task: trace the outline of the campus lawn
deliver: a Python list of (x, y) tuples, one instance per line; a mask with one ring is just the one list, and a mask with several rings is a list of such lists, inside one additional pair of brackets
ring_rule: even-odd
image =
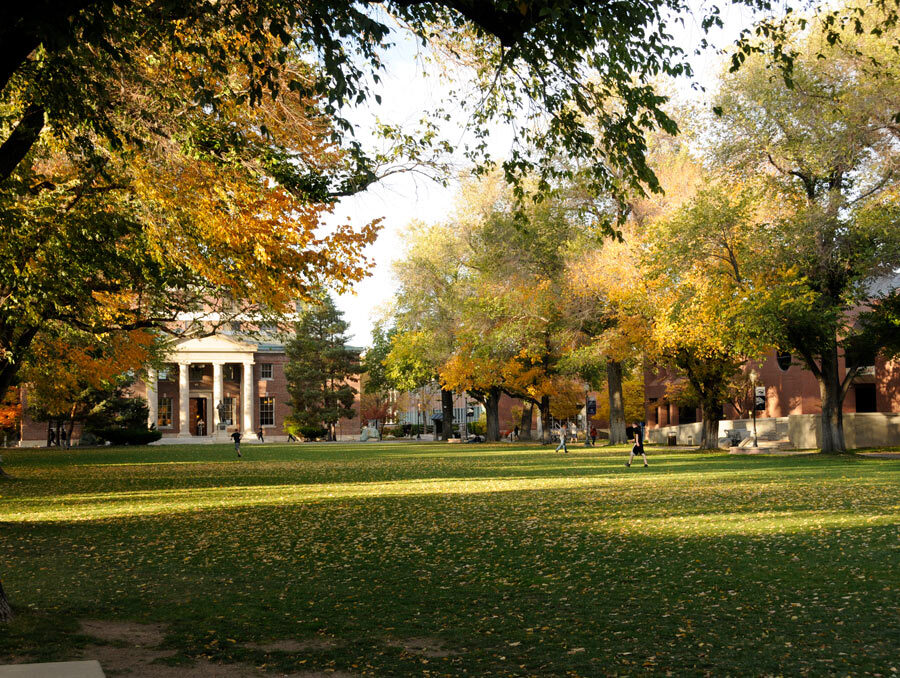
[(242, 461), (226, 446), (177, 446), (62, 451), (18, 450), (5, 452), (6, 470), (16, 479), (0, 483), (0, 576), (18, 615), (0, 634), (0, 661), (76, 659), (90, 639), (80, 632), (80, 620), (128, 620), (164, 624), (163, 647), (175, 653), (162, 661), (187, 666), (198, 658), (304, 675), (333, 670), (339, 675), (634, 675), (899, 674), (900, 659), (900, 459), (735, 456), (650, 450), (651, 468), (624, 468), (625, 449), (573, 449), (567, 456), (541, 446), (405, 444), (246, 446)]

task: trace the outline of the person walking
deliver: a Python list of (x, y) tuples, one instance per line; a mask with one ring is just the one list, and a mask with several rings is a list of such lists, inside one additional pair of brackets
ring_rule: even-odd
[(648, 467), (647, 457), (643, 445), (643, 435), (640, 423), (635, 421), (632, 428), (633, 440), (634, 442), (628, 462), (626, 462), (626, 466), (630, 468), (633, 458), (638, 454), (642, 456), (643, 460), (643, 466)]
[(288, 442), (297, 442), (297, 438), (294, 436), (292, 432), (288, 431), (287, 434)]
[(593, 425), (590, 430), (591, 445), (594, 446), (597, 438), (597, 428)]
[(567, 426), (561, 423), (558, 429), (559, 441), (560, 441), (555, 451), (558, 452), (562, 449), (564, 453), (569, 453), (566, 445), (567, 433)]
[(243, 457), (240, 449), (240, 442), (242, 438), (242, 434), (238, 429), (230, 436), (234, 441), (235, 450), (238, 457)]
[(264, 432), (262, 426), (260, 426), (257, 432), (257, 437), (260, 442), (264, 443)]
[(514, 442), (518, 440), (519, 438), (519, 426), (515, 425), (513, 432), (513, 440)]

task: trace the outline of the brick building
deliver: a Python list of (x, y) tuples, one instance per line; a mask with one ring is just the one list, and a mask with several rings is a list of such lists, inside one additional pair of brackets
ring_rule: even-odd
[[(805, 369), (791, 354), (771, 352), (764, 360), (750, 364), (746, 369), (754, 368), (758, 374), (757, 386), (763, 387), (765, 396), (763, 409), (757, 412), (757, 425), (764, 431), (771, 429), (775, 437), (789, 439), (798, 447), (816, 447), (816, 417), (822, 414), (818, 383), (812, 373)], [(845, 430), (849, 447), (900, 443), (900, 361), (873, 357), (850, 384), (843, 406)], [(650, 366), (645, 370), (645, 408), (649, 442), (662, 442), (667, 435), (676, 435), (680, 445), (699, 442), (699, 428), (692, 428), (700, 419), (699, 409), (692, 407), (678, 406), (666, 400), (666, 387), (677, 377), (668, 371)], [(749, 390), (743, 414), (732, 405), (725, 405), (719, 435), (731, 428), (746, 428), (750, 399)], [(842, 358), (839, 362), (839, 372), (842, 380), (847, 371)], [(799, 427), (806, 429), (806, 433), (802, 435), (791, 432)]]
[[(186, 339), (176, 344), (163, 369), (148, 371), (147, 380), (134, 383), (132, 393), (147, 400), (150, 412), (148, 424), (155, 425), (163, 435), (163, 442), (226, 442), (233, 431), (241, 430), (249, 441), (255, 439), (255, 433), (261, 428), (266, 440), (286, 440), (283, 424), (291, 409), (284, 369), (287, 359), (284, 344), (276, 340), (257, 341), (238, 335), (215, 334), (209, 337)], [(26, 415), (22, 427), (22, 446), (44, 445), (47, 438), (47, 424), (33, 422)], [(341, 419), (335, 429), (339, 439), (359, 438), (358, 395), (354, 419)], [(73, 442), (81, 436), (77, 426), (73, 433)]]

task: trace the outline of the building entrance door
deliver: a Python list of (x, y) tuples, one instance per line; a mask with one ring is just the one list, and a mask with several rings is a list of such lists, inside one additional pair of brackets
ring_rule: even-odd
[(189, 405), (189, 415), (190, 433), (195, 436), (206, 436), (208, 433), (208, 424), (207, 399), (204, 397), (191, 397)]

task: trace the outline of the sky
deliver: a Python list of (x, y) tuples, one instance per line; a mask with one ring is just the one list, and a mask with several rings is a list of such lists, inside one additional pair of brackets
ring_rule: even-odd
[[(444, 221), (453, 210), (455, 181), (446, 187), (419, 175), (399, 174), (377, 183), (364, 192), (342, 200), (335, 208), (332, 223), (350, 222), (359, 226), (377, 218), (382, 218), (382, 229), (376, 243), (368, 248), (367, 254), (374, 264), (371, 276), (356, 285), (352, 292), (340, 296), (336, 302), (350, 326), (348, 333), (350, 343), (355, 346), (370, 345), (372, 325), (390, 302), (396, 285), (392, 275), (392, 263), (403, 255), (402, 231), (413, 219), (431, 223)], [(410, 41), (398, 36), (398, 45), (386, 55), (383, 81), (378, 90), (382, 97), (382, 105), (371, 104), (365, 111), (356, 112), (360, 138), (367, 138), (370, 126), (375, 119), (411, 127), (427, 112), (445, 103), (447, 84), (435, 75), (425, 73), (416, 57), (418, 48)], [(726, 5), (721, 12), (725, 27), (710, 34), (710, 42), (722, 48), (733, 42), (743, 28), (751, 25), (754, 16), (746, 7)], [(710, 49), (703, 54), (690, 58), (696, 74), (693, 81), (709, 89), (713, 88), (721, 59)], [(689, 17), (684, 26), (673, 29), (674, 40), (690, 54), (703, 36), (698, 20)], [(493, 155), (503, 156), (510, 145), (510, 132), (498, 126), (492, 135), (491, 142)], [(685, 98), (703, 96), (691, 88), (691, 83), (687, 80), (677, 83), (678, 95)], [(453, 141), (460, 141), (458, 129), (462, 121), (457, 117), (442, 129)]]

